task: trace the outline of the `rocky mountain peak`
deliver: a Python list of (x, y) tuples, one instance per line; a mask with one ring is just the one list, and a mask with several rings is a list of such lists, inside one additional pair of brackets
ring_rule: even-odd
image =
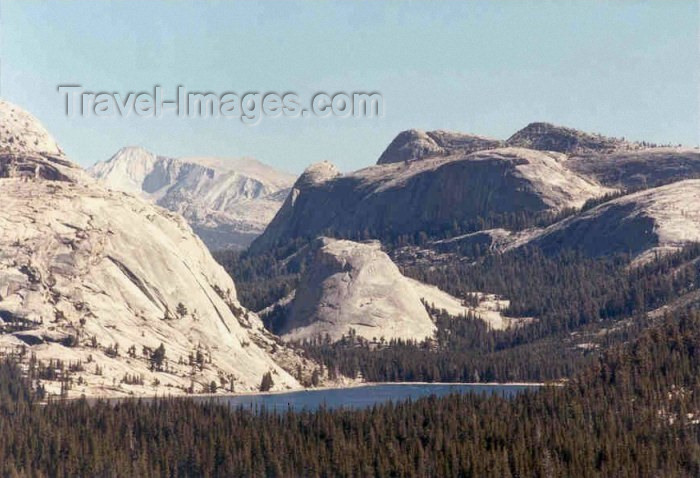
[(102, 181), (111, 188), (138, 195), (156, 190), (159, 186), (154, 186), (151, 176), (159, 161), (172, 162), (172, 158), (165, 158), (157, 155), (140, 146), (127, 146), (120, 149), (106, 161), (95, 164), (89, 170), (92, 175)]
[(158, 155), (138, 146), (123, 147), (107, 161), (98, 162), (89, 169), (90, 174), (110, 189), (128, 192), (142, 197), (170, 210), (182, 214), (211, 249), (240, 248), (247, 246), (253, 238), (260, 234), (282, 204), (293, 181), (293, 177), (270, 167), (251, 158), (215, 158), (205, 157), (175, 158)]
[(33, 155), (42, 154), (47, 155), (62, 156), (63, 152), (53, 138), (38, 120), (32, 115), (18, 107), (0, 98), (0, 154)]
[(341, 175), (341, 174), (335, 165), (328, 161), (323, 161), (318, 163), (313, 164), (305, 169), (301, 176), (297, 180), (294, 186), (296, 188), (302, 188), (316, 185)]
[(400, 132), (382, 154), (377, 162), (378, 165), (417, 160), (429, 157), (442, 156), (459, 153), (468, 154), (480, 150), (497, 148), (504, 145), (502, 141), (475, 135), (445, 130), (427, 131), (413, 129)]
[(43, 126), (33, 115), (10, 103), (0, 99), (0, 178), (15, 178), (73, 182), (83, 181), (87, 179), (80, 167), (65, 158), (64, 153), (53, 138)]
[(387, 164), (420, 159), (429, 156), (442, 155), (444, 151), (425, 131), (414, 129), (400, 132), (382, 154), (376, 164)]
[(565, 153), (604, 152), (612, 152), (626, 144), (623, 140), (585, 132), (571, 128), (559, 126), (544, 122), (533, 122), (517, 132), (506, 141), (506, 145), (546, 151), (553, 151)]
[(121, 148), (111, 157), (107, 161), (108, 163), (131, 162), (153, 160), (158, 157), (155, 154), (143, 147), (139, 146), (126, 146)]
[[(281, 390), (300, 388), (299, 369), (309, 377), (311, 363), (267, 332), (257, 316), (239, 305), (234, 284), (180, 215), (156, 206), (137, 196), (107, 189), (84, 174), (83, 170), (66, 159), (44, 128), (27, 113), (3, 103), (0, 127), (5, 148), (0, 153), (0, 322), (0, 350), (11, 352), (29, 347), (31, 354), (44, 363), (59, 360), (78, 369), (70, 395), (157, 395), (209, 391), (213, 380), (221, 390), (256, 391), (264, 374), (274, 375), (274, 388)], [(62, 385), (56, 380), (44, 381), (48, 393), (57, 393)], [(155, 363), (154, 350), (165, 350)], [(193, 361), (201, 356), (198, 367)]]

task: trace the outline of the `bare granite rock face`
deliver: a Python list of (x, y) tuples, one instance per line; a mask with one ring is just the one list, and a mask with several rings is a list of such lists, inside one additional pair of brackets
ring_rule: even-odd
[(291, 307), (289, 317), (282, 334), (285, 339), (298, 339), (329, 335), (333, 341), (339, 339), (352, 328), (361, 336), (366, 338), (407, 339), (432, 337), (435, 326), (409, 280), (403, 276), (386, 254), (382, 252), (378, 243), (368, 244), (326, 239), (319, 239), (310, 268), (302, 278)]
[(31, 114), (12, 104), (0, 99), (0, 153), (10, 153), (18, 156), (25, 155), (32, 155), (63, 156), (63, 152), (45, 128)]
[[(302, 277), (296, 292), (276, 305), (285, 308), (285, 319), (280, 332), (285, 340), (297, 340), (329, 337), (334, 342), (353, 331), (358, 336), (377, 341), (383, 339), (421, 340), (433, 337), (436, 328), (425, 306), (442, 309), (454, 316), (464, 315), (470, 312), (483, 319), (494, 329), (503, 329), (522, 322), (523, 319), (513, 319), (503, 316), (499, 310), (508, 308), (508, 301), (486, 294), (479, 294), (480, 306), (468, 306), (462, 301), (434, 287), (403, 276), (377, 241), (361, 243), (322, 237), (315, 240), (311, 245), (312, 261)], [(260, 313), (266, 315), (276, 309), (274, 305)]]
[(632, 142), (545, 123), (531, 123), (507, 140), (507, 145), (546, 151), (556, 151), (568, 154), (567, 167), (576, 173), (599, 182), (608, 187), (624, 190), (636, 190), (658, 186), (680, 180), (700, 177), (700, 149), (669, 145), (661, 146), (645, 142)]
[(492, 149), (505, 146), (503, 141), (479, 136), (443, 130), (431, 131), (427, 132), (413, 129), (401, 132), (392, 142), (382, 154), (376, 164), (380, 165), (408, 161), (419, 160), (427, 157), (444, 156), (461, 153), (466, 154), (481, 150)]
[[(182, 217), (127, 193), (106, 190), (67, 159), (35, 119), (6, 102), (0, 102), (0, 118), (22, 118), (0, 125), (3, 132), (0, 193), (0, 350), (7, 352), (25, 347), (41, 361), (60, 360), (66, 365), (77, 364), (70, 395), (146, 395), (209, 391), (213, 381), (220, 390), (252, 391), (257, 389), (264, 373), (272, 372), (275, 390), (301, 389), (300, 381), (286, 370), (310, 375), (314, 366), (265, 330), (259, 318), (239, 305), (233, 281), (213, 258)], [(154, 362), (153, 353), (163, 344), (165, 359)], [(44, 382), (49, 392), (58, 392), (58, 382)]]
[(639, 190), (659, 186), (686, 179), (700, 178), (700, 150), (696, 148), (676, 147), (657, 147), (632, 150), (621, 150), (608, 154), (591, 153), (576, 155), (567, 162), (567, 167), (581, 175), (593, 178), (602, 184), (609, 187), (624, 190)]
[(700, 180), (685, 180), (627, 195), (604, 203), (594, 208), (555, 224), (533, 236), (524, 244), (533, 244), (550, 253), (566, 249), (577, 249), (592, 257), (619, 253), (631, 254), (638, 262), (643, 262), (659, 254), (675, 251), (688, 244), (700, 241)]
[(281, 172), (250, 158), (229, 159), (207, 158), (172, 158), (156, 155), (140, 147), (127, 147), (121, 149), (107, 161), (97, 163), (89, 169), (89, 173), (109, 188), (138, 195), (172, 211), (182, 214), (210, 249), (243, 249), (261, 233), (281, 206), (294, 180), (293, 176)]
[(597, 134), (588, 133), (571, 128), (540, 122), (534, 122), (512, 135), (506, 142), (507, 146), (520, 147), (544, 151), (554, 151), (564, 153), (601, 152), (611, 152), (628, 147), (631, 144), (620, 139), (607, 137)]
[[(333, 173), (316, 175), (314, 181), (306, 181), (307, 173), (298, 180), (286, 202), (261, 236), (252, 243), (251, 252), (257, 253), (296, 239), (308, 240), (322, 234), (350, 238), (390, 238), (405, 234), (425, 233), (438, 235), (456, 225), (466, 224), (471, 230), (486, 218), (551, 216), (562, 211), (582, 208), (587, 201), (700, 177), (700, 149), (660, 146), (644, 142), (632, 142), (545, 123), (531, 123), (505, 141), (454, 132), (409, 130), (399, 134), (386, 149), (376, 165), (346, 174)], [(524, 242), (537, 231), (511, 238), (508, 230), (502, 238), (492, 243), (491, 236), (483, 234), (461, 238), (461, 245), (455, 242), (438, 246), (442, 249), (510, 248)], [(509, 223), (497, 220), (484, 223), (499, 226)]]
[(436, 230), (456, 222), (475, 220), (479, 217), (524, 212), (552, 212), (581, 207), (587, 200), (615, 192), (567, 168), (565, 154), (518, 148), (498, 148), (465, 154), (424, 158), (420, 160), (377, 165), (344, 175), (333, 174), (322, 176), (323, 180), (306, 181), (306, 172), (294, 186), (287, 200), (265, 231), (251, 246), (253, 251), (260, 251), (293, 238), (312, 238), (330, 231), (334, 234), (353, 238), (364, 234), (370, 237), (377, 237), (386, 232), (397, 234)]

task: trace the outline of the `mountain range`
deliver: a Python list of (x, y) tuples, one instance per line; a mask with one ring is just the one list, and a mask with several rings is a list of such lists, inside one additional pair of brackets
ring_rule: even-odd
[[(55, 370), (43, 386), (53, 394), (63, 390), (70, 395), (152, 395), (221, 390), (258, 391), (263, 376), (270, 373), (271, 388), (278, 390), (297, 389), (309, 378), (315, 365), (265, 330), (259, 318), (239, 304), (234, 283), (181, 216), (134, 195), (106, 189), (65, 156), (51, 136), (35, 118), (4, 100), (0, 104), (0, 308), (0, 347), (4, 353), (30, 353), (36, 360)], [(62, 380), (71, 370), (71, 380)]]
[[(532, 123), (505, 141), (457, 132), (408, 130), (397, 135), (374, 165), (342, 175), (329, 161), (311, 165), (296, 180), (252, 159), (168, 158), (131, 146), (85, 171), (72, 162), (35, 117), (2, 100), (0, 110), (0, 341), (3, 353), (31, 353), (36, 360), (56, 370), (45, 385), (50, 392), (95, 395), (137, 395), (259, 389), (265, 376), (266, 388), (291, 391), (308, 385), (349, 383), (349, 379), (300, 350), (298, 342), (326, 338), (330, 344), (352, 334), (378, 345), (394, 340), (431, 342), (439, 332), (435, 313), (481, 322), (474, 330), (515, 334), (540, 320), (524, 307), (512, 309), (511, 300), (484, 287), (445, 292), (461, 277), (438, 277), (445, 290), (416, 279), (443, 274), (445, 264), (477, 265), (485, 256), (511, 254), (533, 247), (551, 257), (572, 249), (593, 260), (623, 254), (638, 265), (700, 241), (700, 150), (630, 142), (543, 123)], [(234, 257), (244, 267), (225, 269), (214, 260), (209, 250), (242, 249), (252, 241), (249, 250)], [(267, 299), (257, 314), (245, 307), (253, 281)], [(679, 302), (693, 301), (694, 291), (683, 288)], [(239, 298), (234, 280), (244, 283), (245, 299)]]
[[(597, 247), (583, 247), (584, 239), (555, 235), (553, 229), (574, 233), (569, 224), (581, 224), (573, 219), (546, 232), (534, 230), (530, 235), (518, 236), (520, 245), (529, 237), (547, 242), (546, 248), (552, 250), (555, 242), (564, 246), (580, 247), (592, 253), (629, 252), (642, 253), (651, 248), (682, 244), (696, 239), (696, 224), (681, 229), (664, 225), (673, 216), (692, 215), (698, 192), (696, 182), (680, 183), (684, 179), (700, 178), (700, 153), (698, 149), (634, 143), (543, 123), (532, 123), (504, 141), (453, 132), (411, 130), (400, 133), (381, 155), (376, 165), (343, 175), (327, 162), (311, 166), (297, 180), (284, 204), (263, 234), (252, 243), (251, 251), (259, 253), (294, 240), (309, 239), (323, 234), (353, 239), (374, 238), (393, 241), (402, 236), (446, 236), (460, 230), (467, 235), (496, 228), (512, 231), (546, 226), (614, 197), (622, 196), (626, 198), (591, 211), (586, 217), (591, 218), (606, 211), (628, 211), (631, 220), (623, 221), (617, 234), (641, 243), (633, 247), (623, 241), (603, 245), (599, 238), (590, 240), (601, 244)], [(653, 213), (648, 204), (663, 204), (670, 195), (675, 197), (676, 205), (669, 203), (669, 214)], [(648, 226), (641, 231), (645, 239), (636, 238), (641, 221)], [(638, 190), (647, 190), (648, 194), (628, 195)], [(603, 230), (586, 234), (606, 234)]]
[(156, 155), (140, 147), (126, 147), (121, 149), (108, 160), (97, 163), (88, 169), (89, 173), (110, 189), (132, 193), (182, 215), (210, 249), (243, 249), (262, 232), (282, 204), (294, 180), (292, 176), (250, 158), (173, 158)]

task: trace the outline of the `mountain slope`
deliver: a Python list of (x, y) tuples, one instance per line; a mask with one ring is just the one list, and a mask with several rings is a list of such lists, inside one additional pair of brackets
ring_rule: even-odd
[(537, 246), (550, 253), (569, 248), (580, 250), (591, 256), (607, 255), (617, 253), (629, 253), (640, 260), (653, 257), (656, 252), (674, 251), (692, 242), (700, 242), (700, 180), (686, 180), (638, 192), (607, 202), (581, 214), (564, 220), (547, 228), (528, 242)]
[(402, 132), (395, 138), (378, 159), (377, 164), (387, 164), (399, 162), (417, 160), (433, 156), (446, 156), (459, 153), (466, 154), (481, 150), (492, 149), (505, 146), (503, 141), (472, 135), (449, 131), (440, 130), (427, 132), (419, 130), (408, 130)]
[(427, 157), (420, 160), (377, 165), (344, 175), (327, 166), (328, 174), (310, 178), (310, 171), (316, 171), (320, 166), (314, 166), (299, 178), (281, 209), (262, 235), (252, 245), (253, 251), (260, 251), (291, 239), (302, 237), (310, 238), (329, 231), (337, 235), (355, 238), (363, 234), (378, 237), (388, 234), (409, 234), (420, 231), (428, 232), (448, 227), (454, 223), (475, 222), (480, 218), (523, 214), (552, 213), (574, 207), (580, 207), (589, 199), (601, 196), (614, 191), (568, 170), (565, 155), (518, 148), (500, 148), (448, 156)]
[(286, 340), (301, 340), (327, 336), (335, 341), (350, 333), (351, 328), (358, 336), (371, 340), (387, 339), (420, 340), (433, 337), (436, 327), (425, 306), (446, 310), (452, 316), (474, 313), (495, 329), (505, 329), (519, 320), (505, 317), (498, 310), (507, 308), (508, 302), (482, 293), (479, 306), (467, 306), (460, 300), (434, 287), (403, 276), (398, 268), (382, 250), (378, 242), (363, 243), (319, 237), (310, 246), (311, 259), (293, 296), (283, 299), (280, 303), (265, 310), (261, 314), (279, 313), (279, 306), (283, 309), (284, 318), (279, 331)]
[(112, 189), (137, 194), (185, 217), (196, 232), (211, 249), (246, 247), (252, 239), (261, 233), (280, 207), (294, 178), (252, 159), (181, 158), (177, 159), (154, 155), (142, 148), (128, 147), (120, 150), (107, 161), (98, 163), (89, 169), (90, 174)]
[(532, 123), (517, 132), (506, 141), (506, 145), (546, 151), (557, 151), (568, 155), (567, 167), (578, 174), (595, 180), (606, 186), (624, 190), (649, 188), (684, 179), (700, 177), (700, 149), (677, 146), (659, 146), (644, 142), (630, 142), (623, 139), (613, 138), (547, 123)]
[(608, 154), (589, 153), (574, 156), (567, 163), (567, 167), (581, 175), (593, 178), (605, 186), (627, 190), (645, 189), (658, 186), (685, 179), (700, 178), (700, 150), (681, 147), (659, 147), (634, 150), (623, 150)]
[[(0, 146), (0, 280), (0, 349), (6, 353), (27, 347), (40, 361), (61, 360), (75, 369), (72, 394), (100, 395), (184, 393), (188, 388), (200, 392), (213, 382), (226, 389), (256, 390), (264, 373), (272, 372), (276, 389), (299, 389), (300, 382), (283, 368), (308, 371), (311, 364), (283, 345), (264, 329), (259, 318), (239, 305), (233, 281), (217, 263), (181, 217), (128, 194), (104, 189), (63, 156), (40, 124), (24, 112), (19, 123), (6, 120), (17, 108), (0, 100)], [(45, 138), (16, 148), (17, 138)], [(46, 382), (49, 391), (58, 391), (59, 382)], [(166, 357), (154, 354), (162, 343)]]
[[(252, 243), (251, 251), (256, 254), (301, 238), (307, 240), (323, 234), (351, 238), (374, 238), (402, 242), (402, 236), (421, 234), (440, 238), (458, 231), (473, 232), (489, 228), (504, 228), (506, 246), (510, 228), (518, 230), (548, 222), (558, 213), (581, 208), (587, 201), (693, 178), (700, 178), (700, 149), (654, 145), (644, 142), (632, 142), (545, 123), (531, 123), (504, 141), (455, 132), (410, 130), (400, 133), (383, 152), (376, 165), (347, 174), (341, 174), (329, 163), (313, 166), (299, 178), (287, 200), (263, 234)], [(466, 245), (453, 244), (460, 248), (490, 247), (491, 239), (483, 235), (463, 238)], [(535, 232), (518, 237), (517, 243), (526, 242)]]
[(550, 254), (557, 254), (568, 249), (575, 249), (590, 257), (595, 257), (619, 254), (628, 254), (639, 262), (645, 262), (657, 255), (676, 251), (692, 243), (700, 242), (700, 179), (688, 179), (622, 196), (562, 220), (546, 228), (534, 228), (515, 232), (502, 229), (489, 229), (429, 243), (427, 247), (438, 252), (455, 253), (465, 256), (478, 256), (487, 251), (500, 253), (523, 247), (535, 246)]
[(570, 128), (543, 122), (534, 122), (512, 135), (506, 142), (507, 146), (520, 147), (544, 151), (554, 151), (564, 153), (601, 152), (610, 152), (636, 146), (621, 139), (606, 137), (599, 134), (593, 134)]

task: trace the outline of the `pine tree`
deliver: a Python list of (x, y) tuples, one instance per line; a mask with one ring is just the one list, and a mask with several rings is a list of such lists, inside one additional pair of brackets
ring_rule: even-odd
[(263, 375), (259, 389), (262, 392), (266, 392), (270, 390), (274, 385), (274, 383), (271, 372), (268, 372)]
[(159, 347), (154, 350), (151, 354), (150, 360), (151, 364), (151, 369), (153, 370), (162, 371), (163, 367), (166, 357), (166, 351), (163, 343), (161, 343)]

